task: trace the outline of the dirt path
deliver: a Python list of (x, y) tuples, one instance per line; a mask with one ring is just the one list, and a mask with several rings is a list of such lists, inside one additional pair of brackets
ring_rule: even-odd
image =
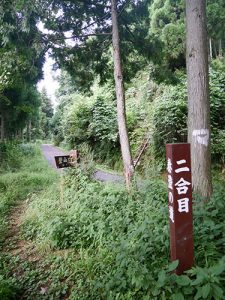
[(11, 209), (11, 212), (8, 219), (8, 230), (5, 241), (3, 247), (3, 252), (7, 253), (8, 255), (15, 256), (19, 256), (20, 260), (28, 261), (32, 262), (37, 261), (41, 258), (40, 257), (37, 253), (36, 249), (32, 243), (22, 238), (20, 227), (22, 223), (22, 219), (27, 208), (27, 203), (26, 201), (22, 201), (16, 206)]
[[(63, 155), (67, 154), (58, 148), (50, 144), (42, 144), (42, 146), (41, 146), (44, 156), (52, 167), (55, 168), (56, 168), (54, 157), (55, 156), (59, 155)], [(124, 181), (124, 177), (99, 170), (96, 170), (93, 175), (94, 179), (104, 182), (121, 183), (125, 182)]]
[(44, 156), (48, 162), (53, 168), (57, 169), (56, 166), (54, 157), (57, 156), (62, 155), (64, 155), (68, 154), (64, 152), (58, 148), (53, 146), (54, 145), (48, 144), (42, 144), (41, 147), (42, 151)]

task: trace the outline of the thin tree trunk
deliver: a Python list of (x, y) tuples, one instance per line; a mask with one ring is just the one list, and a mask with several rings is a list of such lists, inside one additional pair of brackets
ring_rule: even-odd
[(186, 0), (186, 18), (187, 40), (187, 64), (188, 86), (188, 139), (191, 144), (192, 164), (193, 187), (196, 192), (202, 196), (208, 198), (212, 192), (211, 167), (210, 132), (210, 117), (209, 92), (208, 63), (206, 21), (206, 9), (204, 0)]
[(215, 56), (216, 59), (218, 56), (216, 45), (216, 41), (214, 40), (213, 44), (213, 48)]
[(118, 122), (119, 134), (121, 148), (122, 156), (124, 167), (124, 172), (126, 183), (126, 185), (129, 189), (134, 171), (133, 163), (131, 155), (129, 140), (128, 135), (126, 122), (125, 101), (125, 93), (124, 88), (122, 67), (120, 49), (119, 32), (118, 28), (117, 9), (117, 0), (111, 0), (112, 28), (113, 55), (114, 65), (114, 75), (116, 88), (117, 106), (117, 118)]
[(221, 59), (223, 54), (222, 51), (222, 41), (223, 40), (219, 39), (219, 56)]
[(27, 142), (31, 142), (31, 120), (28, 120), (27, 127)]
[(211, 61), (213, 57), (212, 50), (212, 40), (213, 39), (209, 38), (209, 51), (210, 55), (210, 59)]
[(19, 138), (22, 142), (23, 140), (23, 131), (22, 127), (19, 131)]
[(1, 141), (3, 141), (5, 137), (5, 125), (4, 127), (5, 123), (4, 125), (5, 122), (3, 114), (0, 115), (1, 123)]

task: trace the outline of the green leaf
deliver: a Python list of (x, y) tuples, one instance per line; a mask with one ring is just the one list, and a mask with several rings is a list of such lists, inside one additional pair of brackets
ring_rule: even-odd
[(202, 287), (202, 296), (204, 299), (208, 299), (207, 298), (210, 292), (211, 288), (209, 283), (208, 283)]
[(160, 289), (156, 288), (157, 289), (152, 290), (152, 294), (153, 296), (157, 296), (161, 293)]
[(197, 292), (194, 298), (194, 300), (197, 300), (201, 298), (202, 296), (202, 290), (200, 286), (197, 290)]
[(173, 262), (169, 264), (168, 268), (168, 272), (172, 272), (173, 271), (177, 268), (179, 264), (179, 260), (177, 260), (173, 261)]
[(222, 274), (221, 273), (225, 271), (225, 267), (224, 263), (220, 262), (219, 264), (211, 268), (211, 269), (213, 273), (213, 274), (218, 275)]
[(214, 284), (212, 286), (212, 292), (215, 299), (224, 299), (224, 295), (223, 291), (218, 285)]
[(177, 293), (172, 296), (172, 300), (185, 300), (184, 296), (180, 293)]
[(178, 285), (183, 286), (187, 286), (189, 285), (191, 281), (189, 277), (185, 275), (179, 275), (181, 276), (177, 276), (176, 281)]
[(158, 276), (158, 286), (161, 286), (159, 287), (163, 286), (166, 280), (166, 274), (164, 270), (160, 271), (160, 272)]
[(204, 280), (204, 277), (200, 275), (198, 275), (196, 280), (192, 282), (191, 286), (192, 285), (193, 286), (201, 284)]

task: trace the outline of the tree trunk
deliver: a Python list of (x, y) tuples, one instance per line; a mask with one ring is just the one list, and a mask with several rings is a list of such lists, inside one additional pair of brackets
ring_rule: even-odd
[(216, 46), (216, 41), (214, 40), (213, 44), (213, 48), (215, 56), (216, 59), (218, 56), (218, 54)]
[(204, 0), (186, 0), (186, 18), (187, 40), (187, 49), (186, 53), (187, 57), (188, 93), (188, 138), (191, 145), (192, 165), (193, 187), (195, 192), (206, 198), (210, 197), (212, 191), (211, 168), (210, 129), (210, 116), (209, 93), (208, 63), (206, 21), (206, 9)]
[(126, 183), (126, 185), (129, 189), (134, 171), (133, 163), (131, 155), (129, 140), (128, 135), (126, 122), (125, 101), (125, 95), (123, 79), (122, 67), (120, 51), (120, 46), (118, 25), (117, 12), (117, 0), (111, 0), (112, 27), (113, 56), (114, 64), (114, 75), (116, 88), (117, 106), (117, 118), (118, 122), (119, 134), (121, 148), (122, 156), (124, 167), (124, 172)]
[(31, 142), (31, 120), (28, 120), (27, 127), (27, 142)]
[(213, 57), (212, 50), (212, 40), (213, 39), (209, 38), (209, 49), (210, 57), (209, 55), (210, 59), (211, 61)]
[(23, 141), (23, 129), (21, 127), (19, 134), (20, 140)]
[(219, 58), (222, 58), (223, 53), (222, 52), (222, 41), (223, 40), (219, 39)]
[(3, 141), (5, 137), (5, 128), (4, 124), (5, 126), (4, 122), (4, 118), (3, 114), (0, 114), (0, 118), (1, 122), (0, 121), (1, 127), (1, 131), (0, 129), (1, 133), (1, 137), (0, 135), (1, 141)]

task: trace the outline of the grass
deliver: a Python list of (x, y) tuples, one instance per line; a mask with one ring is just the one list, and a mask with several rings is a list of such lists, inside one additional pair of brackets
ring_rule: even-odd
[(48, 187), (58, 176), (55, 171), (50, 168), (47, 163), (41, 155), (39, 147), (34, 147), (31, 154), (27, 153), (25, 157), (22, 152), (20, 155), (20, 167), (16, 170), (10, 171), (10, 168), (5, 172), (1, 174), (0, 179), (0, 218), (1, 222), (0, 224), (1, 240), (4, 236), (3, 233), (7, 228), (5, 220), (6, 216), (12, 206), (17, 205), (20, 201), (30, 197), (32, 193), (36, 193)]
[[(8, 144), (7, 146), (8, 152), (2, 158), (0, 166), (0, 200), (0, 266), (0, 300), (18, 299), (21, 289), (19, 282), (19, 275), (15, 276), (17, 268), (21, 273), (25, 272), (23, 269), (24, 267), (29, 274), (29, 280), (32, 280), (32, 272), (28, 272), (27, 265), (30, 263), (19, 259), (19, 256), (7, 253), (3, 250), (6, 245), (9, 249), (15, 247), (8, 236), (10, 223), (8, 220), (12, 211), (12, 209), (16, 211), (24, 201), (29, 202), (33, 196), (39, 194), (53, 184), (53, 182), (57, 182), (59, 177), (57, 173), (50, 167), (42, 155), (39, 146), (31, 145), (24, 145)], [(5, 245), (7, 239), (9, 244)]]
[[(17, 205), (22, 199), (29, 199), (26, 212), (22, 219), (22, 224), (20, 228), (25, 245), (23, 253), (5, 252), (0, 253), (0, 300), (16, 299), (93, 300), (103, 299), (112, 300), (159, 300), (170, 299), (174, 300), (213, 299), (224, 299), (225, 288), (224, 283), (225, 274), (224, 237), (225, 227), (224, 222), (225, 206), (224, 201), (225, 193), (224, 180), (218, 179), (214, 186), (215, 191), (211, 201), (206, 204), (196, 197), (194, 206), (195, 248), (196, 265), (186, 274), (180, 277), (172, 273), (176, 263), (169, 264), (169, 245), (168, 222), (167, 191), (166, 184), (160, 179), (149, 180), (149, 184), (139, 192), (133, 190), (128, 194), (122, 185), (107, 185), (91, 181), (88, 173), (81, 169), (67, 170), (64, 175), (59, 177), (47, 164), (41, 156), (39, 150), (35, 150), (35, 155), (26, 158), (17, 172), (7, 172), (1, 179), (1, 196), (6, 198), (2, 215), (6, 216), (9, 212), (12, 205)], [(91, 174), (92, 168), (87, 168)]]
[(116, 175), (123, 176), (123, 172), (116, 171), (111, 169), (111, 168), (106, 165), (98, 164), (96, 164), (96, 169), (101, 171), (110, 173), (111, 174)]
[[(179, 278), (175, 274), (171, 275), (174, 265), (169, 265), (169, 249), (167, 195), (166, 184), (160, 179), (150, 181), (144, 191), (127, 193), (122, 186), (106, 185), (91, 181), (77, 168), (68, 172), (57, 187), (53, 187), (34, 198), (28, 209), (24, 219), (23, 230), (25, 237), (35, 242), (44, 252), (50, 253), (49, 257), (52, 267), (51, 277), (57, 282), (59, 268), (64, 275), (65, 291), (72, 300), (89, 299), (182, 299), (224, 299), (224, 288), (223, 281), (225, 277), (224, 236), (225, 225), (223, 219), (225, 208), (223, 199), (225, 195), (224, 182), (217, 182), (215, 186), (215, 192), (211, 202), (205, 205), (196, 197), (195, 214), (195, 241), (196, 265), (189, 274)], [(59, 283), (53, 288), (50, 281), (51, 292), (55, 299), (60, 299), (54, 292), (59, 289)], [(203, 295), (198, 291), (203, 291)], [(195, 298), (198, 293), (199, 298)]]

